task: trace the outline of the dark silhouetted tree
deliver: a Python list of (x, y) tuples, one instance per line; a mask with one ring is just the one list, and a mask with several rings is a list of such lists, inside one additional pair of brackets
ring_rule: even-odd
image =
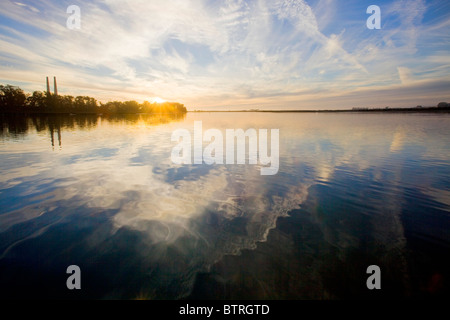
[(22, 111), (25, 106), (25, 104), (27, 97), (23, 90), (17, 87), (9, 85), (4, 86), (0, 84), (0, 107), (2, 111), (7, 112), (18, 112)]

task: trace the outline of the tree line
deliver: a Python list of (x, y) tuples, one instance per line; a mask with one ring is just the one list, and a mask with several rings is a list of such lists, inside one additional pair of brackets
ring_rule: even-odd
[(98, 101), (94, 98), (86, 96), (55, 95), (48, 92), (34, 91), (32, 94), (26, 93), (20, 88), (12, 85), (0, 85), (0, 113), (11, 113), (44, 114), (48, 113), (85, 114), (117, 114), (154, 113), (185, 114), (187, 110), (183, 104), (175, 102), (151, 103), (147, 101), (140, 103), (136, 101), (115, 101), (104, 103)]

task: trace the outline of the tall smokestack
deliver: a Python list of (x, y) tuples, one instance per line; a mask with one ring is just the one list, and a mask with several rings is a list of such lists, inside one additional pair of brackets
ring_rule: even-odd
[(51, 94), (50, 90), (49, 79), (47, 76), (46, 80), (47, 84), (47, 92), (49, 96)]
[(54, 93), (56, 97), (58, 95), (57, 84), (56, 77), (54, 77)]

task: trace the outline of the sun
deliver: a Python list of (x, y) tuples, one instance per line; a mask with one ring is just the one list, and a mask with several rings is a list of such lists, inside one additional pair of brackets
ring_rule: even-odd
[(167, 101), (159, 97), (155, 97), (151, 99), (153, 100), (152, 101), (156, 103), (163, 103)]

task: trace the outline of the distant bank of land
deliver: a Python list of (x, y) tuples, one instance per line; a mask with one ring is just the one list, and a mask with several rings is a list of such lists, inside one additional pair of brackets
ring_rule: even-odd
[(320, 110), (273, 110), (253, 109), (247, 110), (195, 110), (189, 112), (204, 113), (216, 112), (229, 113), (237, 112), (244, 113), (256, 112), (263, 113), (356, 113), (354, 112), (363, 113), (378, 113), (382, 112), (397, 113), (446, 113), (450, 112), (450, 103), (439, 103), (439, 106), (434, 106), (424, 107), (420, 106), (408, 108), (362, 108), (342, 109), (332, 110), (328, 109)]
[[(147, 101), (140, 103), (133, 101), (112, 101), (105, 103), (98, 102), (95, 98), (84, 96), (72, 97), (74, 96), (53, 94), (49, 92), (34, 91), (32, 94), (26, 93), (18, 87), (7, 85), (0, 85), (0, 113), (27, 114), (143, 114), (159, 114), (163, 113), (170, 114), (184, 114), (188, 112), (187, 108), (183, 104), (175, 102), (151, 103)], [(272, 113), (350, 113), (354, 112), (373, 113), (385, 112), (394, 113), (446, 113), (450, 112), (450, 104), (446, 102), (441, 102), (436, 106), (419, 106), (407, 108), (393, 108), (389, 107), (381, 108), (363, 108), (357, 107), (349, 109), (299, 110), (290, 110), (286, 109), (272, 110), (257, 109), (241, 110), (194, 110), (189, 112), (196, 112), (200, 113), (209, 112), (239, 112), (244, 113), (249, 112)]]

